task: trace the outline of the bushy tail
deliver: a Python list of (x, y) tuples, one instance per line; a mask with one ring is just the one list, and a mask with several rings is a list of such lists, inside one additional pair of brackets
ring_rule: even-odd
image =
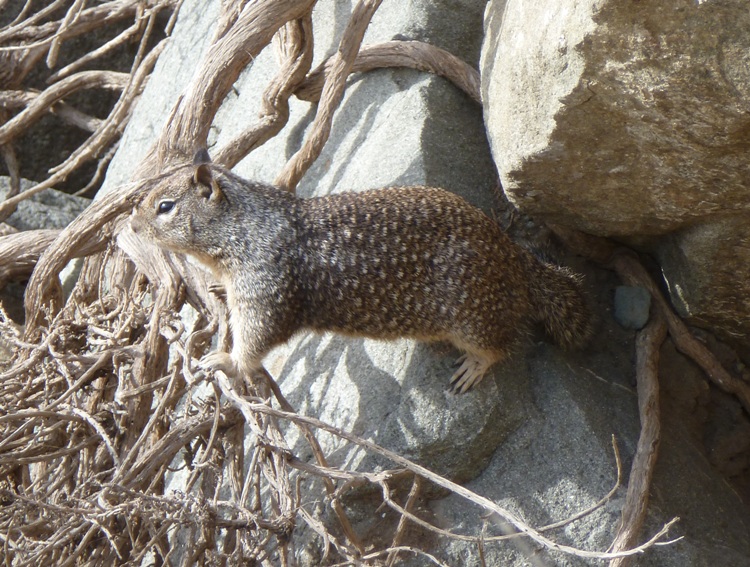
[(530, 255), (530, 287), (531, 299), (537, 314), (537, 320), (542, 323), (547, 333), (557, 344), (566, 349), (581, 348), (589, 341), (593, 330), (592, 316), (584, 295), (581, 277), (567, 268), (544, 262)]

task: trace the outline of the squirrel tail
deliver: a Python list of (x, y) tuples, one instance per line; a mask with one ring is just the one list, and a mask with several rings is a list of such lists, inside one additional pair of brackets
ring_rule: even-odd
[(544, 327), (548, 335), (560, 346), (567, 349), (581, 348), (587, 343), (593, 333), (592, 316), (584, 295), (581, 276), (566, 268), (531, 257), (530, 262), (531, 301), (536, 311), (536, 318)]

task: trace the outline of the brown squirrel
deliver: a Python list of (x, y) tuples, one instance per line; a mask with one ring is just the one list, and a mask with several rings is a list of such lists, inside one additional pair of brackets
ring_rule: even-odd
[(578, 277), (567, 269), (542, 261), (509, 239), (496, 223), (461, 198), (445, 190), (420, 186), (398, 187), (304, 199), (274, 187), (242, 179), (230, 171), (211, 163), (205, 151), (197, 153), (195, 162), (173, 168), (152, 181), (153, 187), (131, 217), (132, 230), (151, 239), (163, 248), (192, 255), (208, 267), (226, 288), (233, 339), (233, 353), (213, 353), (208, 364), (233, 373), (248, 375), (258, 369), (266, 352), (304, 328), (379, 339), (409, 337), (424, 340), (447, 340), (466, 353), (450, 382), (461, 393), (479, 383), (490, 366), (506, 358), (535, 322), (541, 322), (553, 339), (563, 347), (581, 347), (590, 334), (590, 318)]

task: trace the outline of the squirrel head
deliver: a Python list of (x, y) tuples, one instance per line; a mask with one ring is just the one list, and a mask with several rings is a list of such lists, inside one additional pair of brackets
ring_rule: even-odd
[(187, 252), (199, 256), (206, 255), (211, 256), (211, 248), (215, 246), (215, 231), (211, 228), (218, 222), (222, 222), (223, 212), (228, 205), (226, 196), (220, 187), (216, 174), (221, 175), (219, 171), (215, 171), (206, 151), (202, 150), (197, 153), (192, 164), (181, 166), (162, 175), (153, 180), (153, 186), (142, 202), (135, 207), (130, 220), (130, 226), (134, 232), (151, 240), (167, 250), (178, 252)]

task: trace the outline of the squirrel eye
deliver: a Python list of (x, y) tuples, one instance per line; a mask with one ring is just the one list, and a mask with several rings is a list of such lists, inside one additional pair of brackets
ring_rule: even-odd
[(169, 212), (175, 207), (175, 202), (170, 200), (161, 201), (158, 205), (157, 210), (157, 214), (164, 214)]

